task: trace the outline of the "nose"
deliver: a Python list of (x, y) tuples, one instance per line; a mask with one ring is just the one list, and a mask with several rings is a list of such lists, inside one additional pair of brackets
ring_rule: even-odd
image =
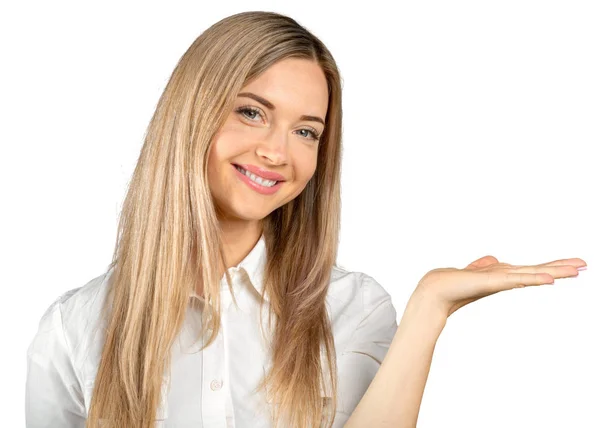
[(288, 135), (287, 130), (283, 129), (279, 130), (276, 128), (272, 128), (270, 132), (257, 145), (256, 150), (256, 154), (265, 161), (275, 165), (288, 164)]

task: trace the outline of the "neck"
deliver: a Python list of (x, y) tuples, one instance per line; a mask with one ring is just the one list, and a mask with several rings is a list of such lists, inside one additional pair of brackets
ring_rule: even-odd
[(249, 253), (258, 241), (262, 233), (262, 226), (259, 221), (221, 221), (221, 227), (222, 231), (221, 238), (223, 242), (224, 252), (226, 267), (228, 268), (237, 266)]
[(262, 233), (262, 229), (257, 223), (247, 223), (243, 225), (221, 225), (222, 230), (221, 237), (223, 241), (223, 249), (225, 257), (225, 265), (229, 268), (239, 265), (242, 260), (247, 256), (259, 240)]
[[(250, 252), (262, 235), (263, 230), (261, 221), (252, 221), (236, 219), (227, 219), (219, 218), (226, 268), (227, 269), (237, 266)], [(196, 292), (200, 295), (203, 295), (203, 288), (201, 280), (197, 286)], [(219, 277), (222, 278), (225, 272), (222, 268)]]

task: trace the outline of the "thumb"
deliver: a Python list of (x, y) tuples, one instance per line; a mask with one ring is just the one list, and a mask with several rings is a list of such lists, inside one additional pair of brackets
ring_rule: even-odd
[(474, 261), (465, 268), (466, 269), (474, 269), (483, 267), (488, 266), (495, 263), (498, 263), (498, 261), (494, 256), (488, 255)]

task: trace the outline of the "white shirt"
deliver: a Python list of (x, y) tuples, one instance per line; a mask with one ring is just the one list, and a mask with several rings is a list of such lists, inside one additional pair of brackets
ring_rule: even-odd
[[(238, 307), (234, 304), (224, 275), (221, 282), (222, 327), (215, 342), (200, 353), (201, 341), (195, 342), (201, 323), (200, 305), (190, 306), (182, 329), (172, 348), (171, 372), (164, 375), (161, 402), (157, 412), (157, 427), (172, 428), (258, 428), (271, 427), (267, 413), (270, 407), (262, 392), (255, 394), (251, 393), (269, 369), (271, 364), (259, 325), (260, 294), (262, 290), (262, 275), (266, 257), (264, 235), (242, 262), (229, 270)], [(51, 427), (70, 428), (84, 428), (104, 340), (99, 332), (105, 323), (99, 316), (112, 270), (78, 288), (66, 292), (51, 305), (41, 319), (38, 330), (27, 351), (28, 366), (26, 388), (26, 427), (31, 428)], [(338, 404), (334, 427), (342, 427), (362, 397), (383, 361), (397, 328), (396, 313), (389, 294), (370, 276), (333, 267), (326, 302), (332, 324), (338, 367)], [(263, 314), (263, 330), (268, 334), (268, 299)], [(325, 398), (331, 394), (321, 390)], [(327, 367), (322, 353), (323, 367)]]

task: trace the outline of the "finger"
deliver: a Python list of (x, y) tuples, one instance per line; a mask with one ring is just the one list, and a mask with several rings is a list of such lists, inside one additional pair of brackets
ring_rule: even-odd
[(476, 260), (467, 266), (465, 269), (475, 269), (491, 265), (491, 264), (498, 263), (498, 261), (494, 256), (488, 255)]
[(534, 286), (554, 283), (554, 279), (551, 274), (543, 273), (527, 273), (523, 272), (515, 273), (500, 273), (499, 271), (497, 280), (505, 290), (530, 286)]
[(575, 266), (571, 265), (562, 265), (558, 266), (552, 265), (537, 265), (535, 266), (522, 266), (516, 267), (510, 270), (510, 272), (515, 273), (545, 273), (550, 275), (554, 278), (562, 278), (576, 276), (580, 273)]
[(554, 266), (569, 265), (577, 267), (582, 267), (587, 266), (587, 265), (585, 261), (579, 258), (571, 258), (567, 259), (562, 259), (536, 265), (537, 266)]
[(569, 265), (577, 267), (582, 267), (587, 266), (586, 262), (583, 260), (579, 258), (569, 258), (571, 259), (566, 259), (558, 260), (547, 263), (540, 265), (541, 266), (552, 266)]

